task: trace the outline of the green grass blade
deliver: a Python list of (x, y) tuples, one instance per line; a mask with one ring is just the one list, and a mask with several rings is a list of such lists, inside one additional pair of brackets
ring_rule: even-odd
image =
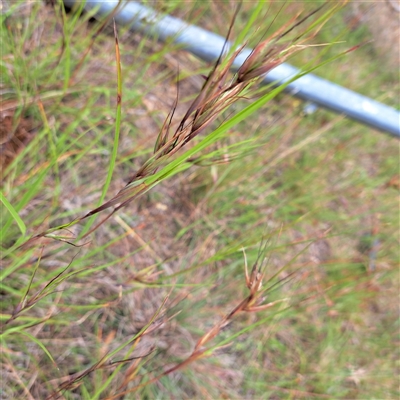
[(55, 367), (56, 365), (56, 363), (54, 359), (51, 354), (43, 343), (35, 337), (29, 333), (25, 330), (21, 330), (17, 332), (22, 336), (26, 336), (40, 347), (51, 361), (52, 362)]
[(0, 191), (0, 200), (9, 212), (21, 231), (22, 235), (25, 235), (26, 231), (26, 227), (24, 223), (20, 217), (17, 212), (4, 195), (2, 191)]

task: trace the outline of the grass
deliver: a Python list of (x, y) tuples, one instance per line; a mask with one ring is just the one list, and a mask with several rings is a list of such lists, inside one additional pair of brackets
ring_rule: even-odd
[[(102, 22), (89, 21), (91, 15), (65, 14), (58, 3), (54, 8), (40, 3), (13, 4), (2, 15), (2, 123), (10, 123), (14, 147), (3, 147), (2, 213), (1, 330), (3, 393), (6, 398), (46, 398), (57, 390), (65, 398), (112, 398), (127, 390), (126, 398), (385, 398), (398, 398), (397, 308), (393, 300), (398, 290), (398, 225), (393, 214), (398, 194), (398, 144), (394, 139), (322, 110), (305, 117), (301, 102), (282, 93), (249, 116), (247, 107), (263, 101), (258, 93), (257, 100), (237, 102), (209, 133), (202, 133), (153, 174), (146, 175), (147, 183), (158, 185), (116, 213), (89, 236), (82, 238), (96, 222), (90, 218), (51, 233), (47, 230), (68, 224), (114, 196), (152, 155), (159, 131), (176, 98), (176, 63), (172, 56), (179, 60), (180, 96), (175, 112), (181, 119), (201, 88), (211, 68), (169, 44), (163, 45), (117, 26), (123, 78), (121, 116), (116, 112), (117, 78), (113, 29), (101, 30)], [(319, 69), (322, 76), (395, 106), (397, 82), (394, 73), (382, 73), (369, 44)], [(182, 4), (168, 11), (225, 35), (232, 16), (224, 4), (206, 4), (199, 8)], [(323, 61), (369, 38), (365, 25), (341, 36), (346, 43), (328, 47), (322, 53), (313, 47), (290, 60), (300, 67), (317, 55)], [(315, 42), (332, 42), (343, 31), (349, 5), (319, 32)], [(239, 37), (250, 15), (265, 27), (264, 7), (258, 14), (251, 3), (244, 4), (233, 25), (233, 37)], [(294, 14), (300, 4), (291, 3), (279, 14), (280, 4), (272, 3), (267, 15), (276, 30)], [(252, 267), (258, 258), (265, 294), (246, 282), (245, 257), (253, 281), (260, 278)], [(251, 309), (262, 304), (272, 306), (255, 312)], [(19, 248), (31, 235), (38, 238)]]

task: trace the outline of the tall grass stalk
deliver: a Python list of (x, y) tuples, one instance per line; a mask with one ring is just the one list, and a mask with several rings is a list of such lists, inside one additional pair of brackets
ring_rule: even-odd
[[(293, 18), (285, 16), (280, 5), (271, 2), (267, 25), (264, 3), (244, 3), (233, 19), (222, 23), (224, 3), (201, 4), (192, 13), (205, 25), (211, 15), (235, 45), (213, 65), (205, 67), (168, 44), (161, 45), (118, 28), (114, 26), (115, 45), (107, 25), (111, 17), (96, 23), (83, 13), (83, 2), (69, 15), (60, 1), (53, 8), (38, 3), (14, 4), (0, 17), (3, 48), (0, 117), (19, 146), (3, 170), (1, 193), (2, 213), (1, 330), (0, 334), (5, 396), (23, 398), (117, 398), (123, 396), (155, 397), (307, 397), (365, 398), (366, 393), (393, 398), (392, 358), (379, 356), (375, 366), (362, 357), (367, 346), (371, 354), (381, 354), (394, 343), (391, 331), (392, 312), (381, 313), (392, 306), (382, 294), (394, 292), (395, 235), (391, 217), (397, 165), (390, 155), (394, 148), (369, 138), (341, 117), (333, 119), (326, 113), (303, 117), (295, 100), (283, 95), (286, 84), (259, 89), (261, 75), (290, 57), (301, 58), (301, 49), (311, 53), (302, 63), (302, 72), (292, 80), (320, 67), (335, 72), (334, 62), (360, 43), (313, 46), (330, 41), (329, 21), (341, 15), (340, 4), (328, 2), (325, 7), (300, 14), (292, 2), (287, 9)], [(235, 75), (228, 69), (245, 42), (255, 49)], [(357, 256), (353, 239), (370, 223)], [(361, 163), (352, 162), (358, 143), (364, 145)], [(179, 72), (167, 54), (171, 51), (180, 61)], [(173, 13), (183, 13), (186, 5), (177, 3)]]

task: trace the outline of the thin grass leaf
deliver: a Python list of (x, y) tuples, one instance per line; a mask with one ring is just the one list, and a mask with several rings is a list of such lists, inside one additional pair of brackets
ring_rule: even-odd
[[(165, 298), (150, 320), (137, 334), (130, 338), (104, 357), (103, 362), (111, 358), (120, 351), (128, 345), (133, 344), (130, 350), (127, 354), (129, 355), (134, 349), (137, 338), (138, 340), (143, 335), (144, 335), (149, 328), (161, 313), (165, 305), (169, 298), (171, 291)], [(121, 368), (122, 368), (123, 364), (119, 364), (113, 372), (101, 386), (93, 395), (93, 400), (98, 398), (109, 385), (110, 383), (115, 377)]]
[(28, 338), (39, 346), (44, 352), (50, 360), (55, 368), (58, 369), (57, 365), (54, 359), (49, 351), (43, 343), (38, 339), (26, 331), (22, 330), (21, 330), (17, 332), (19, 333), (17, 334), (28, 337)]
[[(116, 109), (115, 132), (114, 137), (112, 154), (110, 159), (109, 166), (105, 183), (98, 204), (102, 204), (105, 198), (112, 180), (112, 178), (114, 171), (118, 154), (119, 142), (121, 126), (122, 116), (122, 74), (121, 59), (119, 45), (118, 34), (116, 24), (114, 19), (114, 26), (115, 48), (117, 71), (117, 90)], [(84, 237), (87, 232), (95, 219), (90, 219), (83, 229), (81, 233), (81, 237)]]
[(24, 223), (18, 214), (18, 213), (10, 203), (4, 195), (2, 191), (0, 191), (0, 200), (9, 212), (21, 231), (22, 235), (25, 235), (26, 231), (26, 227)]

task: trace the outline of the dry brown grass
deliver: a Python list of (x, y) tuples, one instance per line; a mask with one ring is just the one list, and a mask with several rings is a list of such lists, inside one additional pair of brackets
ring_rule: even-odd
[[(170, 288), (153, 286), (161, 278), (192, 268), (185, 275), (184, 286), (176, 290), (149, 329), (136, 343), (132, 354), (139, 359), (130, 359), (113, 391), (133, 390), (140, 362), (154, 380), (157, 390), (166, 396), (170, 394), (165, 382), (154, 378), (171, 372), (171, 380), (180, 384), (189, 398), (211, 398), (216, 394), (229, 398), (234, 396), (255, 397), (256, 389), (245, 388), (248, 370), (255, 368), (275, 399), (325, 397), (313, 377), (334, 359), (333, 350), (318, 353), (314, 343), (327, 339), (323, 328), (343, 318), (342, 333), (352, 338), (355, 347), (366, 331), (373, 331), (375, 322), (387, 318), (396, 311), (390, 300), (397, 288), (379, 280), (391, 267), (390, 257), (383, 255), (378, 262), (376, 275), (371, 270), (360, 273), (349, 267), (341, 279), (342, 288), (332, 292), (337, 280), (325, 272), (327, 267), (360, 260), (367, 266), (370, 253), (360, 254), (357, 249), (358, 239), (366, 230), (374, 234), (378, 231), (388, 232), (385, 217), (375, 213), (381, 197), (387, 196), (392, 187), (384, 184), (373, 190), (341, 187), (342, 180), (331, 178), (352, 174), (356, 157), (373, 179), (379, 172), (376, 167), (383, 160), (388, 144), (377, 142), (374, 154), (359, 154), (357, 126), (351, 128), (356, 138), (332, 139), (331, 149), (317, 146), (312, 155), (318, 158), (318, 151), (325, 151), (321, 164), (304, 167), (322, 171), (316, 176), (319, 195), (331, 198), (314, 204), (347, 218), (352, 232), (351, 238), (336, 234), (340, 229), (335, 222), (318, 215), (280, 231), (282, 219), (291, 215), (279, 213), (286, 196), (294, 200), (313, 186), (308, 183), (287, 188), (288, 172), (303, 169), (304, 152), (293, 149), (314, 130), (327, 125), (326, 114), (313, 124), (299, 114), (298, 101), (283, 97), (271, 105), (270, 111), (256, 116), (247, 126), (250, 132), (281, 125), (280, 131), (256, 151), (254, 157), (265, 163), (250, 177), (246, 176), (247, 160), (237, 168), (241, 171), (232, 181), (221, 184), (218, 179), (224, 174), (225, 166), (215, 170), (196, 168), (172, 179), (119, 212), (117, 216), (98, 229), (90, 248), (103, 245), (121, 235), (120, 239), (108, 247), (106, 254), (95, 255), (81, 264), (87, 271), (105, 262), (123, 258), (105, 269), (59, 287), (60, 292), (49, 307), (32, 311), (37, 317), (52, 316), (70, 311), (71, 318), (63, 328), (38, 326), (32, 332), (45, 343), (51, 353), (58, 355), (57, 362), (60, 372), (36, 368), (44, 363), (41, 348), (12, 349), (19, 363), (24, 364), (25, 353), (29, 351), (35, 361), (21, 371), (11, 364), (4, 367), (7, 380), (29, 382), (24, 395), (39, 399), (56, 388), (80, 385), (79, 376), (85, 375), (85, 379), (104, 381), (117, 364), (92, 364), (135, 335), (156, 315)], [(259, 227), (274, 233), (284, 248), (275, 251), (268, 263), (268, 273), (273, 274), (311, 243), (316, 242), (278, 276), (286, 282), (291, 272), (298, 271), (296, 279), (283, 286), (279, 296), (300, 300), (292, 307), (296, 312), (284, 320), (276, 318), (262, 328), (243, 335), (238, 341), (241, 346), (218, 349), (214, 359), (200, 359), (201, 347), (215, 335), (232, 333), (258, 320), (256, 313), (240, 312), (249, 301), (242, 263), (237, 270), (229, 266), (239, 261), (235, 254), (202, 264), (232, 244), (259, 235)], [(160, 124), (174, 103), (176, 67), (168, 56), (147, 72), (146, 78), (158, 82), (139, 105), (132, 98), (125, 103), (124, 128), (120, 154), (127, 156), (134, 150), (153, 147)], [(90, 178), (106, 170), (106, 159), (97, 155), (78, 163), (82, 185), (77, 186), (72, 171), (63, 171), (63, 194), (61, 204), (63, 210), (92, 207), (98, 195), (98, 185), (90, 185)], [(105, 61), (113, 59), (113, 41), (104, 39), (89, 55), (85, 71), (98, 71), (92, 74), (82, 72), (81, 79), (89, 79), (95, 87), (114, 80), (114, 69)], [(125, 184), (131, 170), (138, 170), (145, 160), (145, 155), (131, 161), (128, 169), (123, 165), (118, 165), (118, 176), (111, 187), (114, 193)], [(341, 302), (350, 290), (359, 290), (363, 297), (357, 316), (347, 316)], [(77, 250), (70, 248), (42, 261), (41, 268), (49, 270), (70, 260)], [(186, 78), (180, 87), (181, 97), (194, 96), (203, 83), (197, 75)], [(128, 66), (138, 44), (128, 34), (121, 38), (123, 64)], [(362, 372), (356, 368), (347, 383), (354, 398), (365, 394), (356, 379)], [(256, 210), (257, 221), (234, 223), (249, 206)], [(125, 68), (125, 87), (136, 88), (138, 72)], [(180, 70), (182, 74), (197, 70), (199, 62), (180, 54), (187, 67)], [(73, 306), (89, 305), (94, 301), (104, 304), (101, 308), (73, 314)], [(218, 215), (223, 202), (229, 202), (232, 188), (236, 190), (230, 213)], [(355, 157), (337, 165), (334, 158), (344, 150)], [(141, 57), (163, 47), (150, 41)], [(181, 369), (188, 364), (196, 379), (188, 380)], [(85, 101), (67, 97), (66, 103), (77, 108)], [(273, 191), (282, 191), (281, 204), (272, 203)], [(258, 190), (260, 182), (275, 180), (274, 186)], [(69, 126), (71, 116), (60, 115), (61, 126)], [(285, 375), (295, 382), (295, 389), (280, 381)], [(367, 373), (374, 373), (380, 365), (366, 364)], [(305, 369), (304, 358), (308, 359), (314, 375)], [(176, 114), (185, 115), (183, 102), (176, 109)], [(258, 347), (280, 343), (264, 352)], [(99, 97), (97, 105), (107, 107), (107, 101)], [(109, 120), (105, 124), (113, 124), (113, 109), (109, 110)], [(66, 300), (61, 295), (63, 289), (71, 289)], [(286, 152), (287, 156), (274, 164), (275, 159)], [(124, 358), (123, 352), (107, 362)], [(182, 283), (177, 277), (166, 282)], [(177, 238), (180, 229), (186, 229), (186, 233)], [(80, 395), (77, 390), (70, 393), (78, 399)], [(317, 330), (310, 333), (307, 329), (311, 325)], [(308, 213), (307, 203), (300, 212)], [(242, 136), (243, 132), (235, 130), (234, 135)], [(207, 283), (199, 289), (194, 284)], [(181, 314), (169, 320), (179, 310)], [(83, 247), (82, 254), (91, 250)], [(47, 11), (41, 18), (49, 18)]]

